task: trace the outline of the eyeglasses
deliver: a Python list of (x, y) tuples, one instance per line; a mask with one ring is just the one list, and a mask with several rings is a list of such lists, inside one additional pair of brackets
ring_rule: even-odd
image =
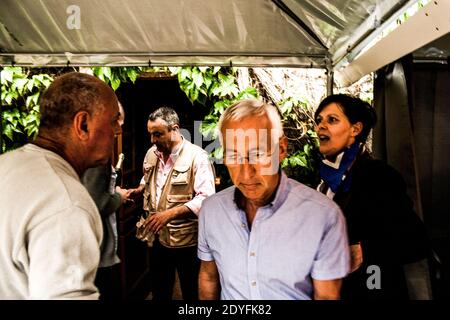
[(230, 166), (244, 164), (246, 160), (248, 164), (261, 165), (266, 165), (270, 163), (273, 156), (275, 152), (255, 151), (250, 151), (247, 157), (242, 157), (244, 156), (238, 155), (235, 151), (234, 153), (230, 152), (226, 152), (224, 158), (224, 164)]

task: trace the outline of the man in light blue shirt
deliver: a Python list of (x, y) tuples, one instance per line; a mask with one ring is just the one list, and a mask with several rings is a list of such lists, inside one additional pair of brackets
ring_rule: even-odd
[(199, 295), (201, 299), (339, 299), (341, 280), (349, 271), (349, 252), (344, 218), (338, 206), (322, 194), (287, 177), (279, 168), (287, 152), (287, 140), (283, 133), (281, 120), (275, 107), (256, 100), (244, 100), (226, 109), (218, 124), (224, 151), (224, 160), (234, 185), (205, 200), (199, 215), (198, 257), (202, 260), (199, 278)]

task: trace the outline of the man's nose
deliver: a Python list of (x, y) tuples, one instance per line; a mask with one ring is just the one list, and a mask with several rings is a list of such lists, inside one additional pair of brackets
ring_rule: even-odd
[(254, 176), (256, 170), (255, 169), (255, 164), (248, 160), (250, 159), (246, 158), (241, 160), (244, 162), (240, 164), (240, 174), (241, 178), (245, 180)]
[(150, 138), (152, 144), (155, 144), (157, 142), (157, 138), (156, 137), (152, 135)]

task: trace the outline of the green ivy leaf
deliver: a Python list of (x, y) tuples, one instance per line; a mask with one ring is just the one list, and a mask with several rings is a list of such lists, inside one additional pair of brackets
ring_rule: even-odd
[(196, 69), (194, 69), (192, 73), (192, 79), (194, 84), (199, 88), (202, 86), (203, 82), (203, 75)]
[(211, 156), (219, 160), (223, 159), (223, 148), (221, 147), (216, 148), (212, 153)]
[(34, 81), (32, 80), (28, 80), (27, 84), (27, 88), (30, 93), (33, 89), (34, 87)]
[(52, 82), (52, 79), (44, 78), (42, 82), (42, 83), (46, 89), (47, 88), (48, 88)]
[(36, 105), (38, 102), (40, 94), (40, 92), (36, 92), (38, 93), (34, 94), (32, 100), (33, 100), (33, 104)]
[(230, 79), (232, 80), (231, 82), (234, 82), (234, 78), (231, 77), (233, 76), (227, 75), (220, 73), (218, 76), (219, 81), (222, 83), (230, 83)]
[(121, 82), (118, 78), (113, 78), (111, 81), (111, 86), (114, 91), (116, 91), (119, 86), (120, 86)]
[(199, 91), (197, 89), (193, 88), (190, 91), (190, 100), (192, 104), (197, 100), (199, 95)]
[(256, 88), (251, 87), (247, 87), (247, 88), (239, 93), (236, 98), (238, 100), (254, 98), (258, 98), (258, 93), (256, 89)]
[(128, 70), (127, 71), (127, 75), (129, 79), (130, 79), (132, 83), (136, 83), (135, 82), (138, 76), (138, 72), (134, 69), (130, 69)]
[(219, 97), (224, 97), (229, 95), (229, 96), (233, 97), (238, 95), (240, 93), (236, 84), (232, 83), (222, 87), (221, 89), (222, 89), (219, 95)]
[(191, 74), (191, 70), (188, 68), (182, 68), (181, 72), (177, 75), (179, 75), (179, 80), (181, 79), (180, 83), (181, 82), (187, 79), (192, 79)]
[[(21, 117), (18, 119), (18, 123), (23, 127), (26, 127), (27, 123), (27, 121), (25, 117)], [(16, 130), (15, 130), (17, 132), (21, 132)], [(22, 115), (26, 116), (25, 114)]]
[(180, 67), (168, 67), (168, 68), (172, 75), (176, 75), (180, 72), (182, 68)]
[[(205, 85), (206, 91), (205, 89), (206, 93), (208, 91), (210, 87), (213, 82), (213, 80), (211, 76), (207, 74), (205, 76), (204, 74), (203, 80)], [(207, 95), (207, 93), (204, 94)]]
[(13, 94), (12, 92), (8, 92), (5, 97), (4, 100), (5, 101), (7, 105), (11, 105), (13, 98)]
[(13, 131), (10, 124), (6, 124), (6, 126), (4, 128), (3, 132), (6, 137), (8, 137), (12, 142), (13, 140)]
[(214, 139), (218, 136), (216, 130), (217, 126), (218, 118), (212, 115), (207, 115), (201, 125), (200, 130), (203, 136), (207, 139)]
[(11, 83), (13, 79), (14, 71), (14, 70), (15, 69), (6, 67), (6, 68), (3, 69), (0, 74), (1, 80), (1, 84), (6, 84), (6, 82), (7, 82)]
[(225, 101), (221, 100), (214, 103), (214, 114), (216, 114), (221, 115), (224, 111), (227, 106), (227, 103)]
[(25, 88), (27, 87), (28, 79), (24, 78), (18, 78), (14, 80), (14, 83), (17, 89), (20, 94), (23, 94)]
[(105, 78), (106, 78), (110, 80), (113, 80), (111, 79), (112, 77), (111, 68), (109, 67), (101, 67), (102, 72)]

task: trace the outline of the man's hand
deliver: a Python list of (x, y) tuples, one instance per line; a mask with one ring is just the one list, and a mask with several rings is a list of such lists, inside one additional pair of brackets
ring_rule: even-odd
[(149, 215), (145, 222), (145, 229), (144, 234), (147, 234), (148, 232), (157, 233), (163, 227), (172, 220), (173, 220), (173, 216), (170, 211), (171, 210), (167, 210), (165, 211), (157, 212), (153, 214)]
[(145, 223), (145, 233), (152, 232), (156, 233), (167, 224), (174, 219), (178, 218), (187, 217), (193, 214), (191, 210), (185, 205), (180, 205), (182, 206), (175, 207), (167, 210), (154, 213), (149, 215)]
[(128, 190), (122, 188), (118, 186), (117, 185), (115, 191), (120, 194), (121, 198), (122, 204), (128, 201), (130, 201), (128, 194)]
[(143, 193), (144, 189), (144, 185), (140, 185), (138, 188), (128, 189), (127, 192), (127, 199), (135, 199), (141, 195)]

